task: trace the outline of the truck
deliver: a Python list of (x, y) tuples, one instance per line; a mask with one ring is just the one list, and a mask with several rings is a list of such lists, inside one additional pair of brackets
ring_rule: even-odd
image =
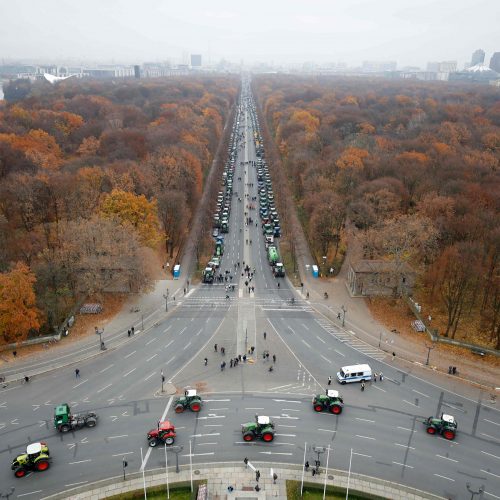
[(65, 433), (75, 429), (79, 429), (85, 427), (94, 427), (97, 423), (98, 415), (94, 412), (78, 413), (72, 414), (69, 406), (67, 403), (63, 403), (54, 408), (54, 427), (60, 432)]
[(275, 265), (279, 260), (279, 255), (276, 247), (274, 246), (269, 246), (268, 249), (268, 260), (271, 265)]
[(214, 279), (214, 269), (211, 267), (206, 267), (203, 272), (203, 283), (209, 283), (209, 284), (213, 283)]
[(224, 249), (224, 243), (222, 238), (218, 238), (216, 242), (215, 249), (215, 255), (219, 257), (223, 255)]
[(277, 262), (273, 268), (273, 273), (275, 277), (284, 277), (285, 275), (285, 271), (283, 263), (279, 262)]

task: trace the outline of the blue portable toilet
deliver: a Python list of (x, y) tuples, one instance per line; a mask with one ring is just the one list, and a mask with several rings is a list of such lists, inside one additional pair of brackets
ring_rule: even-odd
[(181, 266), (178, 264), (174, 266), (173, 272), (173, 276), (174, 280), (177, 279), (179, 279), (181, 271)]
[(314, 278), (318, 278), (319, 276), (319, 270), (317, 265), (312, 265), (312, 274)]

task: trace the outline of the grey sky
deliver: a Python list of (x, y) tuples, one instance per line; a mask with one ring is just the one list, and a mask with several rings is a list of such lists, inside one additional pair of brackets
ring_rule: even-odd
[(364, 60), (396, 60), (399, 66), (410, 65), (424, 66), (428, 60), (458, 60), (460, 65), (469, 60), (473, 49), (484, 48), (488, 62), (493, 51), (500, 51), (500, 0), (249, 0), (244, 2), (235, 0), (0, 0), (0, 59), (30, 58), (58, 61), (66, 59), (137, 63), (170, 59), (178, 60), (190, 53), (200, 53), (214, 61), (224, 58), (237, 62), (251, 63), (257, 61), (296, 63), (305, 61), (328, 62), (345, 62), (354, 66)]

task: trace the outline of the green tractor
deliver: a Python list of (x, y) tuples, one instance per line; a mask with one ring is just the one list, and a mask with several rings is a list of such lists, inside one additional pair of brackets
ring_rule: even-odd
[(457, 429), (457, 423), (454, 417), (443, 413), (440, 418), (430, 417), (423, 422), (426, 427), (426, 432), (433, 435), (436, 434), (441, 434), (444, 438), (448, 440), (452, 440), (455, 438)]
[(55, 408), (54, 413), (54, 427), (60, 432), (64, 433), (85, 427), (94, 427), (97, 423), (98, 415), (93, 412), (71, 414), (69, 405), (67, 403), (63, 403)]
[(242, 430), (243, 440), (249, 442), (259, 438), (266, 442), (270, 442), (274, 440), (275, 431), (274, 428), (274, 424), (268, 416), (261, 416), (255, 415), (255, 422), (251, 422), (242, 424)]
[(204, 270), (203, 273), (203, 283), (207, 283), (212, 284), (214, 280), (215, 275), (214, 270), (212, 267), (207, 266)]
[(283, 263), (279, 262), (277, 262), (273, 268), (273, 273), (276, 278), (279, 277), (284, 277), (285, 275), (285, 269)]
[(316, 412), (322, 412), (323, 410), (327, 410), (334, 414), (340, 414), (342, 411), (344, 405), (342, 397), (337, 390), (326, 390), (326, 394), (319, 394), (315, 396), (312, 401), (313, 407)]
[(202, 407), (202, 401), (201, 397), (197, 395), (197, 391), (194, 389), (188, 389), (190, 390), (185, 390), (184, 395), (176, 400), (174, 403), (174, 409), (176, 413), (180, 413), (184, 412), (188, 408), (194, 412), (200, 412)]
[(20, 478), (24, 477), (31, 471), (46, 471), (50, 466), (50, 455), (48, 447), (45, 442), (36, 442), (28, 445), (25, 453), (19, 455), (12, 461), (11, 468), (14, 471), (15, 477)]

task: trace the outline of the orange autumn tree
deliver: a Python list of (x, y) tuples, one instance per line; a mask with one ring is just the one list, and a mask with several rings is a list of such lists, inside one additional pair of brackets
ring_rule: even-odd
[(154, 248), (156, 244), (160, 241), (159, 226), (157, 211), (157, 204), (156, 200), (150, 201), (143, 195), (138, 196), (132, 193), (116, 189), (106, 196), (101, 204), (100, 211), (103, 218), (112, 219), (116, 219), (120, 222), (122, 226), (133, 228), (137, 233), (142, 244)]
[(0, 274), (0, 332), (5, 343), (17, 342), (25, 340), (31, 330), (40, 328), (40, 313), (36, 306), (36, 299), (34, 289), (34, 283), (37, 281), (34, 275), (25, 264), (18, 262), (14, 268), (8, 272)]

